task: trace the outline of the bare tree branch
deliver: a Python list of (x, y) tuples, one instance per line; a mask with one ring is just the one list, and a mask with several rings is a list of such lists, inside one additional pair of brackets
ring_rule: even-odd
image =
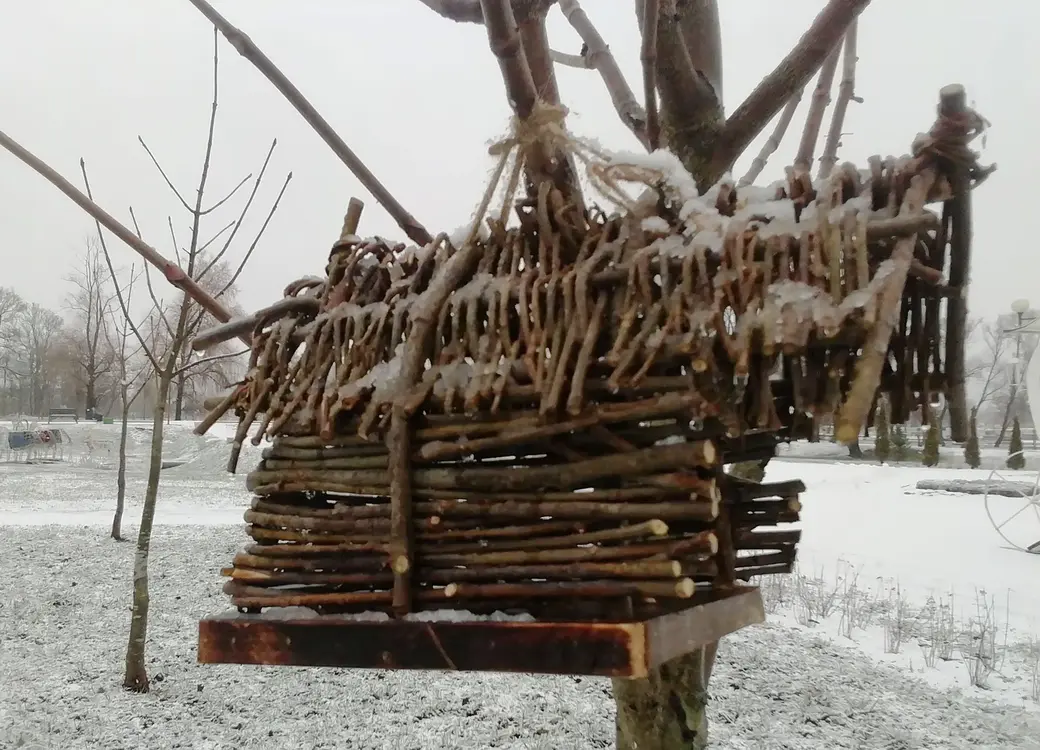
[(65, 179), (52, 168), (0, 130), (0, 145), (6, 149), (47, 180), (101, 224), (155, 267), (162, 270), (168, 281), (182, 290), (197, 301), (219, 320), (226, 321), (231, 317), (221, 304), (207, 293), (177, 266), (171, 263), (153, 248), (144, 242)]
[[(164, 306), (157, 297), (150, 278), (150, 272), (146, 263), (143, 270), (146, 282), (146, 287), (154, 307), (155, 312), (163, 324), (167, 333), (172, 337), (174, 334), (173, 328), (166, 315)], [(142, 234), (132, 205), (129, 209), (129, 211), (135, 232), (138, 238), (143, 240)], [(172, 228), (172, 218), (168, 216), (168, 222)]]
[(795, 94), (782, 111), (772, 132), (753, 161), (747, 172), (738, 182), (738, 187), (750, 185), (755, 181), (764, 169), (769, 159), (779, 146), (785, 136), (802, 97), (803, 92), (799, 91)]
[(231, 233), (220, 250), (214, 257), (211, 262), (202, 273), (203, 276), (209, 271), (211, 267), (220, 261), (226, 253), (242, 225), (259, 189), (277, 144), (276, 137), (271, 144), (255, 180), (249, 196), (235, 222)]
[(142, 136), (138, 135), (138, 141), (144, 149), (155, 167), (167, 185), (186, 210), (191, 210), (189, 205), (175, 186), (145, 141)]
[(595, 69), (595, 66), (592, 64), (587, 55), (583, 54), (574, 54), (564, 53), (557, 50), (552, 50), (551, 53), (553, 62), (557, 64), (580, 69)]
[[(724, 102), (723, 89), (723, 69), (721, 29), (717, 0), (679, 0), (675, 5), (676, 19), (685, 45), (695, 71), (710, 87), (720, 105)], [(650, 0), (642, 0), (646, 6)]]
[(439, 15), (450, 20), (463, 23), (483, 24), (484, 20), (480, 0), (418, 0), (425, 6)]
[(835, 47), (824, 63), (820, 71), (810, 104), (809, 110), (804, 124), (802, 137), (794, 161), (794, 166), (807, 172), (811, 170), (814, 155), (826, 110), (831, 100), (831, 91), (840, 53), (840, 47)]
[(646, 115), (646, 129), (647, 143), (651, 151), (656, 151), (660, 144), (660, 125), (657, 107), (656, 88), (657, 38), (660, 7), (660, 0), (645, 0), (644, 9), (644, 26), (642, 35), (641, 56), (643, 71), (644, 94)]
[[(616, 62), (605, 41), (579, 4), (578, 0), (559, 0), (560, 9), (569, 23), (582, 39), (586, 47), (586, 52), (578, 57), (585, 62), (578, 67), (594, 68), (602, 78), (615, 109), (622, 121), (644, 146), (648, 145), (646, 130), (647, 115), (639, 103)], [(554, 57), (559, 61), (559, 53), (554, 53)]]
[(518, 39), (518, 26), (509, 0), (481, 0), (486, 31), (491, 49), (498, 62), (510, 101), (514, 111), (520, 119), (527, 119), (534, 109), (538, 94), (523, 48)]
[(243, 178), (227, 195), (208, 208), (202, 210), (201, 215), (205, 216), (219, 208), (233, 197), (243, 185), (244, 185), (254, 176), (250, 173)]
[(202, 365), (242, 356), (249, 353), (249, 349), (248, 349), (202, 358), (192, 361), (178, 369), (174, 371), (173, 375), (178, 376), (192, 369)]
[(824, 178), (829, 176), (837, 162), (837, 154), (840, 144), (843, 126), (849, 104), (855, 98), (855, 76), (857, 60), (857, 41), (858, 21), (854, 21), (850, 26), (845, 38), (842, 60), (843, 73), (838, 95), (820, 163), (819, 177)]
[[(536, 12), (532, 7), (527, 16), (518, 22), (518, 33), (539, 100), (550, 105), (557, 106), (561, 104), (560, 95), (547, 34), (545, 13)], [(562, 189), (565, 200), (572, 205), (579, 206), (584, 204), (580, 182), (574, 156), (563, 149), (557, 149), (551, 155), (550, 164), (553, 182)]]
[(383, 208), (391, 215), (409, 238), (418, 245), (426, 245), (432, 241), (432, 236), (387, 190), (300, 92), (273, 63), (252, 41), (248, 36), (231, 24), (205, 0), (189, 0), (220, 32), (235, 49), (258, 69), (294, 107), (314, 130), (323, 139)]
[[(183, 262), (181, 258), (181, 250), (178, 242), (172, 220), (172, 216), (168, 216), (168, 226), (175, 255), (175, 260), (179, 266), (183, 265)], [(139, 227), (136, 226), (136, 219), (134, 219), (135, 223), (135, 229), (137, 233), (140, 237), (140, 232)], [(131, 209), (131, 216), (132, 214), (132, 207)]]
[[(657, 55), (657, 80), (664, 140), (704, 190), (720, 176), (710, 171), (710, 157), (724, 123), (722, 104), (706, 77), (695, 66), (680, 26), (676, 0), (661, 0), (658, 26)], [(642, 13), (647, 7), (643, 0), (638, 18), (641, 29), (646, 28)]]
[[(137, 325), (133, 323), (132, 317), (128, 307), (128, 303), (122, 292), (101, 227), (100, 219), (95, 216), (95, 223), (98, 234), (99, 240), (114, 287), (120, 308), (126, 322), (130, 327), (139, 342), (141, 349), (152, 366), (158, 371), (159, 364), (157, 359), (141, 334)], [(92, 199), (90, 186), (84, 159), (81, 157), (80, 164), (88, 199)]]
[(218, 292), (216, 296), (218, 298), (223, 296), (234, 284), (243, 270), (258, 243), (262, 237), (277, 209), (281, 199), (285, 192), (294, 173), (289, 172), (264, 221), (257, 233), (253, 241), (247, 250), (238, 266), (227, 283)]
[(213, 35), (213, 71), (211, 111), (207, 131), (207, 137), (202, 168), (197, 189), (197, 195), (194, 209), (189, 209), (192, 215), (192, 224), (188, 255), (187, 271), (188, 275), (197, 280), (195, 264), (198, 254), (200, 225), (202, 213), (202, 203), (207, 183), (212, 154), (219, 95), (219, 43), (218, 30), (214, 26)]
[(871, 0), (830, 0), (793, 49), (770, 74), (766, 76), (747, 98), (728, 118), (712, 159), (713, 172), (719, 174), (727, 171), (746, 148), (785, 105), (796, 92), (801, 91), (845, 35), (850, 25), (869, 4)]

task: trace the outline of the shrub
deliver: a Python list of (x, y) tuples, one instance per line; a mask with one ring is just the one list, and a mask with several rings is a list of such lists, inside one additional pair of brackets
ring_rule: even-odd
[(891, 429), (891, 439), (892, 455), (895, 460), (904, 460), (908, 452), (908, 439), (903, 425), (893, 425)]
[(977, 432), (977, 410), (973, 408), (971, 413), (969, 427), (969, 438), (965, 444), (964, 453), (965, 461), (970, 468), (977, 469), (981, 464), (981, 457)]
[(887, 405), (883, 399), (879, 399), (875, 420), (875, 453), (879, 461), (883, 463), (889, 458), (891, 451), (891, 431), (888, 416)]
[(1025, 468), (1025, 458), (1023, 452), (1023, 448), (1020, 423), (1017, 416), (1013, 419), (1012, 432), (1009, 447), (1009, 455), (1006, 464), (1008, 468), (1019, 470)]
[(934, 414), (930, 414), (924, 441), (922, 456), (922, 463), (926, 466), (933, 467), (939, 464), (940, 435), (940, 429)]

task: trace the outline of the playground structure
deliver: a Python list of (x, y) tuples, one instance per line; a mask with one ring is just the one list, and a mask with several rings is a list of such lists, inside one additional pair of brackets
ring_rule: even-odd
[[(1008, 477), (1000, 470), (992, 470), (988, 478), (985, 499), (986, 513), (993, 527), (1002, 539), (1014, 549), (1034, 554), (1040, 554), (1040, 472), (1034, 472), (1032, 484), (1022, 482), (1019, 477)], [(1040, 360), (1035, 349), (1024, 368), (1025, 392), (1033, 424), (1040, 425), (1040, 397), (1034, 399), (1033, 394), (1040, 394)], [(1022, 320), (1022, 311), (1016, 310), (1019, 315), (1018, 325), (1006, 331), (1006, 335), (1021, 336), (1031, 334), (1040, 334), (1040, 319)], [(1014, 364), (1015, 382), (1022, 370), (1017, 358)], [(1009, 495), (1015, 498), (1010, 507), (1006, 499)], [(1029, 309), (1027, 303), (1018, 306)]]
[(64, 461), (65, 456), (65, 447), (73, 442), (67, 431), (57, 428), (41, 429), (24, 419), (14, 421), (12, 428), (0, 427), (0, 460), (11, 462), (20, 462), (31, 463)]

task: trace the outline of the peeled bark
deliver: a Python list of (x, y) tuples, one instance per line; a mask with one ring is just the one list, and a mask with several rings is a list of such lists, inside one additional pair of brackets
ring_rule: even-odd
[(144, 694), (149, 691), (149, 682), (145, 661), (145, 651), (150, 601), (149, 595), (148, 566), (150, 544), (162, 465), (162, 447), (165, 413), (172, 377), (172, 363), (176, 358), (170, 357), (170, 364), (160, 378), (156, 404), (153, 414), (153, 430), (150, 451), (149, 471), (134, 561), (132, 614), (126, 656), (123, 688)]

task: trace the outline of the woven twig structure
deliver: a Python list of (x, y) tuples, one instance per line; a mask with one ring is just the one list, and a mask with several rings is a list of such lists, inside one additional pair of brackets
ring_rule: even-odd
[[(700, 587), (729, 586), (737, 579), (790, 570), (800, 532), (775, 526), (798, 521), (800, 482), (758, 486), (724, 474), (724, 464), (771, 456), (778, 436), (795, 434), (808, 418), (833, 414), (847, 434), (858, 435), (880, 389), (889, 392), (897, 421), (957, 380), (940, 335), (963, 289), (945, 285), (944, 272), (966, 278), (966, 250), (958, 257), (959, 197), (986, 175), (967, 146), (983, 125), (971, 110), (946, 111), (906, 158), (871, 159), (867, 170), (845, 165), (817, 184), (792, 168), (784, 181), (761, 189), (722, 182), (702, 197), (676, 159), (665, 153), (584, 160), (594, 184), (624, 208), (618, 214), (578, 210), (548, 183), (516, 207), (517, 224), (508, 226), (504, 212), (457, 242), (443, 234), (422, 249), (346, 234), (334, 245), (324, 277), (300, 279), (257, 322), (248, 377), (203, 424), (203, 428), (233, 407), (241, 418), (231, 465), (252, 427), (254, 443), (273, 439), (247, 483), (255, 498), (246, 516), (251, 543), (225, 572), (234, 604), (246, 609), (303, 605), (327, 612), (408, 611), (449, 607), (481, 612), (516, 609), (540, 616), (622, 617), (636, 608), (690, 598)], [(645, 191), (634, 201), (620, 187), (635, 182)], [(941, 200), (941, 215), (925, 207)]]

